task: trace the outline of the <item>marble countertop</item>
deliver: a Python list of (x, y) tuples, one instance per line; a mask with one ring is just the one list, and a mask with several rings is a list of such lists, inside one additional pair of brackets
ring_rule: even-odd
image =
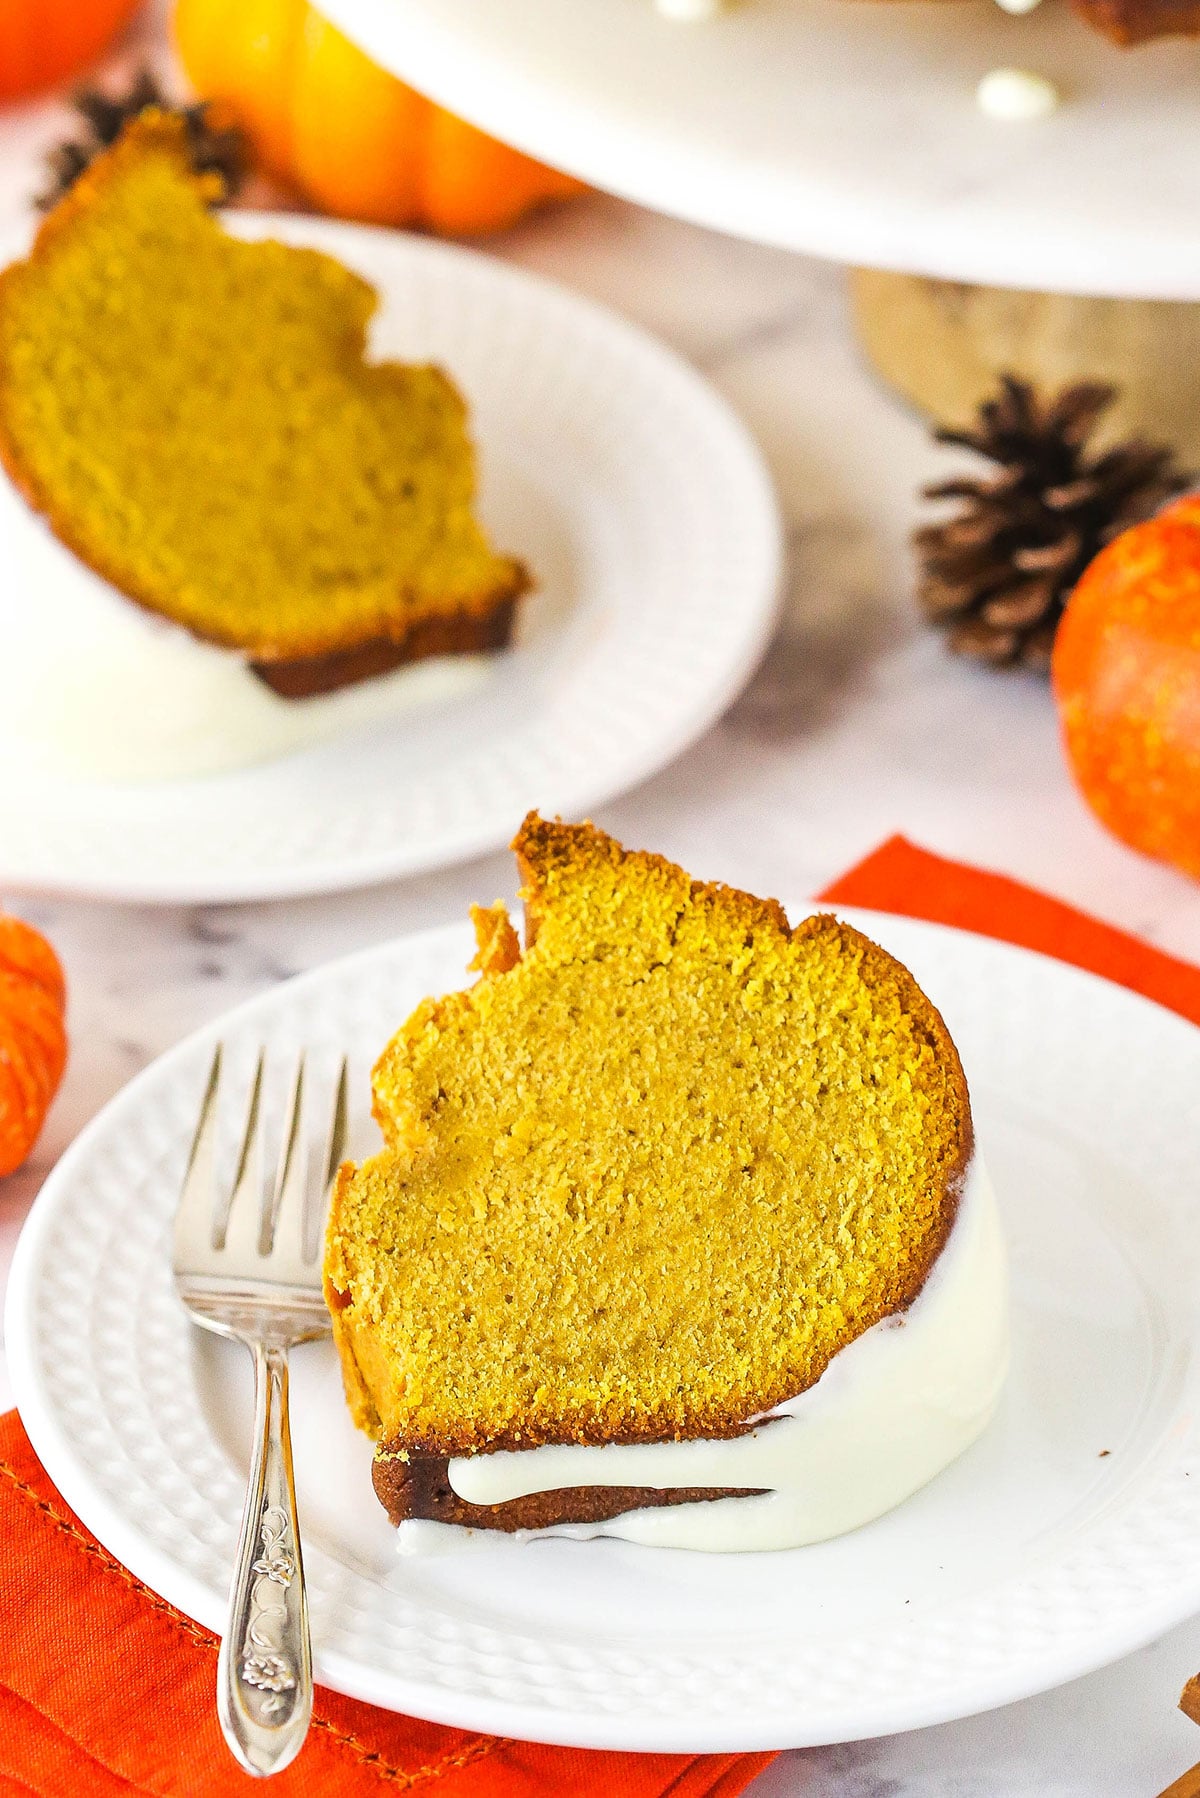
[[(849, 335), (842, 272), (789, 254), (753, 247), (599, 197), (532, 222), (488, 250), (586, 292), (662, 335), (715, 383), (753, 429), (771, 464), (789, 524), (790, 569), (782, 624), (757, 677), (719, 725), (683, 758), (597, 817), (628, 842), (656, 847), (701, 875), (788, 897), (812, 892), (890, 833), (901, 830), (928, 847), (1017, 875), (1180, 954), (1200, 960), (1200, 887), (1121, 848), (1096, 826), (1069, 785), (1046, 684), (1032, 677), (998, 675), (953, 661), (914, 617), (906, 545), (918, 485), (953, 459), (930, 446), (923, 425), (877, 387)], [(0, 1278), (40, 1180), (83, 1124), (137, 1070), (189, 1030), (241, 999), (340, 952), (463, 915), (468, 902), (512, 889), (511, 863), (501, 855), (372, 891), (253, 907), (144, 909), (43, 898), (12, 904), (54, 937), (70, 978), (72, 1055), (66, 1080), (32, 1164), (0, 1186)], [(1200, 1669), (1200, 1619), (1106, 1671), (990, 1715), (890, 1739), (784, 1755), (753, 1788), (761, 1798), (1150, 1798), (1200, 1756), (1200, 1733), (1173, 1708), (1184, 1679)], [(0, 113), (0, 222), (21, 214), (39, 181), (39, 155), (63, 126), (62, 107), (48, 102)], [(0, 1404), (10, 1396), (0, 1367)]]

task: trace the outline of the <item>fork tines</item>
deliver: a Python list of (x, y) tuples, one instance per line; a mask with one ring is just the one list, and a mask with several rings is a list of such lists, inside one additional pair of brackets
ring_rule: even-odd
[[(174, 1258), (176, 1274), (201, 1273), (251, 1276), (306, 1285), (316, 1285), (320, 1218), (311, 1217), (308, 1144), (305, 1128), (306, 1056), (301, 1051), (289, 1088), (276, 1173), (269, 1187), (264, 1179), (263, 1121), (266, 1050), (258, 1052), (232, 1182), (224, 1202), (218, 1202), (217, 1153), (224, 1045), (218, 1044), (210, 1067), (176, 1213)], [(321, 1165), (320, 1198), (325, 1200), (345, 1150), (347, 1115), (347, 1063), (343, 1057), (337, 1080)]]

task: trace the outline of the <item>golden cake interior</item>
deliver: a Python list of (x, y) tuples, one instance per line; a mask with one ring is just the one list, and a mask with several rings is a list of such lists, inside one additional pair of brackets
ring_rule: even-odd
[(845, 1343), (913, 1299), (947, 1234), (972, 1139), (960, 1062), (939, 1015), (900, 964), (857, 932), (827, 916), (791, 928), (778, 905), (690, 878), (661, 857), (628, 851), (594, 828), (527, 819), (515, 845), (523, 875), (527, 938), (523, 953), (502, 906), (476, 912), (480, 977), (469, 989), (422, 1003), (381, 1057), (373, 1083), (386, 1149), (339, 1179), (327, 1241), (327, 1288), (351, 1404), (362, 1427), (417, 1454), (442, 1456), (548, 1443), (656, 1440), (736, 1434), (745, 1421), (811, 1385)]
[(377, 297), (369, 283), (329, 256), (276, 242), (239, 242), (209, 210), (215, 177), (192, 173), (182, 120), (151, 111), (127, 126), (116, 146), (92, 165), (43, 223), (31, 256), (0, 274), (0, 456), (11, 477), (64, 541), (126, 594), (206, 638), (266, 662), (334, 655), (370, 643), (403, 643), (422, 620), (474, 618), (511, 605), (528, 581), (519, 563), (493, 553), (472, 512), (476, 471), (462, 398), (440, 369), (366, 360), (366, 331)]

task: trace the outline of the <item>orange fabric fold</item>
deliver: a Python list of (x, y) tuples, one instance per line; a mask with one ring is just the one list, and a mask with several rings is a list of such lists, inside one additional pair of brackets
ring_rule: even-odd
[(1044, 953), (1127, 987), (1200, 1023), (1200, 967), (1158, 950), (1138, 938), (1010, 878), (948, 860), (895, 835), (818, 895), (823, 902), (859, 906), (944, 923)]
[[(233, 1766), (214, 1715), (216, 1640), (142, 1585), (89, 1535), (46, 1478), (16, 1416), (0, 1417), (0, 1798), (196, 1798), (232, 1798), (260, 1787)], [(559, 1749), (460, 1731), (385, 1712), (321, 1689), (317, 1695), (314, 1728), (297, 1762), (271, 1785), (280, 1798), (359, 1798), (378, 1793), (460, 1798), (734, 1798), (771, 1759), (771, 1755), (640, 1755)], [(913, 915), (987, 934), (1047, 953), (1116, 980), (1200, 1022), (1200, 970), (1012, 880), (943, 860), (897, 836), (824, 891), (822, 900)]]

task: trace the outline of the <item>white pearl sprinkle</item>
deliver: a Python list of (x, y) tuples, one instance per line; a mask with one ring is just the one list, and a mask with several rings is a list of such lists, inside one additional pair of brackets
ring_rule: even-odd
[(674, 21), (683, 22), (695, 22), (711, 18), (723, 10), (723, 0), (655, 0), (656, 9), (663, 16)]
[(1040, 4), (1042, 0), (996, 0), (996, 4), (1007, 13), (1015, 15), (1022, 15), (1030, 13)]
[(1059, 89), (1048, 78), (1026, 70), (1001, 68), (990, 71), (980, 82), (976, 93), (977, 105), (990, 118), (1007, 122), (1022, 122), (1045, 118), (1054, 112), (1060, 103)]

